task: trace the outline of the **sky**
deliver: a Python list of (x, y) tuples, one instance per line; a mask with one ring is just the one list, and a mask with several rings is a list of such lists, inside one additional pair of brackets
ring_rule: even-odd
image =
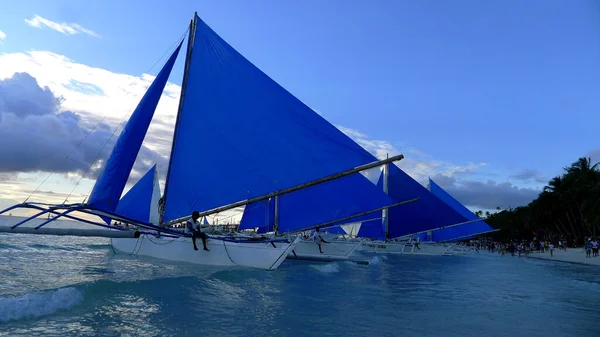
[[(598, 135), (600, 98), (596, 95), (600, 85), (600, 5), (594, 0), (567, 1), (557, 0), (356, 1), (352, 0), (261, 1), (219, 0), (165, 2), (156, 0), (102, 1), (93, 2), (48, 0), (2, 1), (0, 15), (0, 192), (0, 208), (22, 201), (35, 191), (30, 200), (57, 202), (82, 200), (89, 193), (99, 169), (126, 119), (176, 43), (183, 37), (194, 11), (232, 46), (282, 86), (377, 156), (405, 154), (399, 166), (424, 185), (429, 177), (472, 210), (517, 207), (533, 200), (549, 179), (583, 155), (600, 161)], [(138, 179), (156, 162), (161, 175), (165, 176), (185, 59), (181, 54), (154, 117), (161, 122), (152, 124), (129, 183)]]

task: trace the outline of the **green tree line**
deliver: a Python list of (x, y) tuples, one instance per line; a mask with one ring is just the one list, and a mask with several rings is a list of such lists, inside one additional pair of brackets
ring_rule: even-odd
[[(529, 239), (535, 236), (539, 238), (556, 240), (560, 239), (582, 244), (585, 237), (600, 235), (600, 176), (599, 163), (592, 164), (591, 159), (583, 157), (564, 169), (564, 173), (551, 179), (537, 198), (527, 205), (490, 214), (486, 213), (486, 222), (495, 229), (500, 229), (492, 235), (497, 239)], [(476, 214), (484, 216), (480, 210)]]

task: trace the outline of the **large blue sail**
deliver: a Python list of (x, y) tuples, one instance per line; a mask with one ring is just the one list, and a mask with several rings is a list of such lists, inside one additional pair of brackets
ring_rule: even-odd
[(157, 105), (161, 96), (181, 47), (180, 43), (157, 76), (146, 92), (125, 126), (118, 139), (104, 167), (95, 184), (90, 196), (88, 204), (91, 206), (102, 210), (111, 211), (115, 210), (143, 141)]
[[(482, 220), (474, 222), (433, 231), (432, 234), (432, 241), (441, 242), (467, 239), (479, 234), (487, 233), (494, 230)], [(432, 180), (429, 179), (430, 192), (465, 218), (470, 221), (479, 219), (479, 217), (469, 210), (461, 203), (450, 195)]]
[(186, 88), (177, 124), (166, 187), (164, 222), (190, 215), (193, 210), (203, 211), (301, 184), (371, 162), (377, 159), (266, 75), (224, 41), (200, 19), (196, 18), (195, 30), (191, 55), (188, 61)]
[(152, 204), (152, 198), (154, 190), (154, 184), (156, 172), (156, 164), (121, 198), (115, 211), (117, 214), (131, 218), (142, 222), (149, 223), (150, 219), (151, 209), (157, 206)]
[(467, 219), (440, 200), (423, 186), (409, 176), (395, 165), (389, 165), (388, 190), (389, 195), (394, 199), (400, 201), (407, 200), (412, 198), (419, 197), (419, 201), (402, 206), (390, 209), (388, 213), (388, 237), (393, 238), (400, 237), (405, 235), (417, 233), (465, 222)]
[(239, 229), (242, 230), (258, 228), (260, 232), (269, 232), (274, 230), (275, 210), (275, 198), (270, 199), (257, 202), (246, 205), (240, 224)]

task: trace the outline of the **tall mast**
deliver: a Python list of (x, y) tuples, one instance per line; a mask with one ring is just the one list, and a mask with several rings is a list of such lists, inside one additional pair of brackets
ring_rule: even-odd
[[(389, 170), (389, 163), (383, 165), (383, 189), (384, 193), (388, 194), (388, 190)], [(388, 226), (388, 208), (386, 208), (382, 210), (382, 211), (383, 224), (384, 228), (385, 237), (386, 241), (389, 237)], [(389, 157), (386, 153), (386, 158), (390, 158)]]
[(190, 20), (188, 42), (182, 83), (182, 87), (176, 120), (169, 162), (163, 198), (164, 202), (162, 207), (162, 211), (159, 217), (159, 225), (163, 223), (164, 211), (166, 209), (167, 193), (169, 184), (169, 180), (173, 157), (180, 121), (181, 114), (183, 106), (187, 83), (189, 69), (191, 62), (191, 58), (195, 37), (195, 33), (197, 21), (197, 12), (195, 12), (193, 20)]
[(274, 198), (274, 232), (276, 233), (278, 232), (279, 222), (279, 198), (280, 197), (276, 196)]

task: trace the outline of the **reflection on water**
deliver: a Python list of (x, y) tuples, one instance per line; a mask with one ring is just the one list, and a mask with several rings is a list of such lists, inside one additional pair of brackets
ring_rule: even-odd
[(364, 336), (479, 336), (597, 336), (599, 331), (600, 277), (594, 267), (561, 264), (485, 254), (451, 257), (401, 256), (365, 256), (372, 264), (366, 266), (345, 262), (325, 263), (286, 261), (277, 271), (236, 270), (181, 264), (114, 254), (105, 239), (32, 236), (28, 235), (0, 235), (0, 335), (15, 336), (47, 335), (110, 336), (189, 336), (208, 335), (231, 336), (305, 336), (309, 335)]

